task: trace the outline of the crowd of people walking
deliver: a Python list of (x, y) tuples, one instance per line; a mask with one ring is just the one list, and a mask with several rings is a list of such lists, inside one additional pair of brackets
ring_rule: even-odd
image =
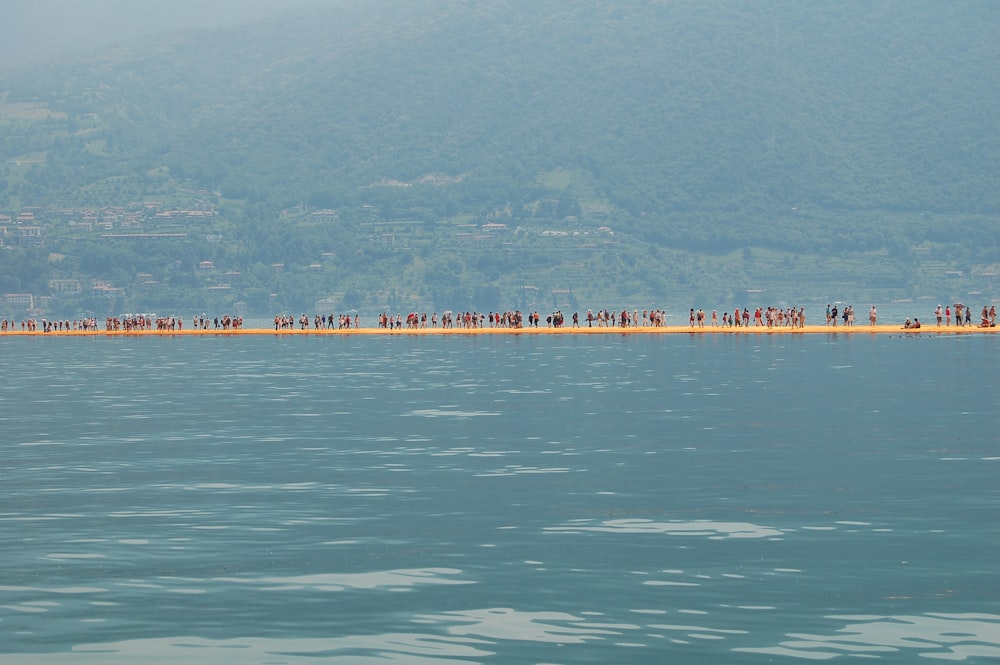
[[(405, 315), (383, 312), (377, 316), (377, 328), (386, 330), (417, 329), (538, 328), (543, 325), (550, 328), (574, 327), (615, 328), (661, 327), (667, 325), (666, 311), (661, 308), (622, 310), (605, 308), (597, 310), (588, 309), (582, 317), (578, 311), (568, 315), (557, 309), (543, 317), (537, 311), (523, 312), (519, 310), (483, 313), (477, 311), (432, 313), (412, 312)], [(712, 328), (780, 327), (805, 328), (806, 316), (804, 307), (772, 307), (744, 307), (722, 312), (691, 308), (688, 313), (688, 326), (693, 329)], [(274, 330), (348, 330), (361, 328), (361, 320), (358, 314), (303, 315), (297, 316), (282, 314), (273, 317)], [(0, 332), (32, 332), (99, 331), (98, 318), (89, 317), (73, 320), (0, 319)], [(155, 331), (164, 332), (185, 330), (181, 316), (157, 317), (148, 313), (105, 318), (104, 331)], [(955, 327), (996, 327), (996, 305), (984, 305), (979, 315), (978, 324), (974, 323), (971, 307), (957, 303), (943, 307), (938, 304), (933, 313), (937, 326)], [(211, 318), (203, 314), (192, 318), (191, 328), (195, 330), (241, 330), (244, 325), (244, 317), (227, 315)], [(828, 304), (825, 311), (825, 325), (831, 327), (853, 327), (855, 323), (854, 305)], [(868, 312), (869, 326), (877, 326), (879, 313), (873, 304)], [(919, 318), (907, 319), (904, 328), (921, 328)]]
[[(378, 316), (378, 327), (384, 329), (417, 329), (434, 328), (449, 329), (506, 328), (515, 329), (540, 327), (543, 319), (537, 310), (525, 313), (518, 310), (512, 311), (482, 313), (476, 311), (455, 313), (451, 311), (444, 311), (439, 316), (437, 312), (431, 314), (412, 312), (404, 316), (400, 314), (392, 315), (384, 312)], [(661, 309), (642, 310), (641, 318), (638, 310), (629, 311), (624, 309), (619, 311), (604, 309), (596, 312), (588, 310), (584, 318), (588, 327), (619, 327), (624, 328), (642, 326), (663, 326), (665, 321), (665, 311)], [(562, 328), (568, 324), (572, 327), (582, 327), (580, 312), (575, 312), (568, 318), (560, 309), (545, 315), (544, 322), (547, 328)]]

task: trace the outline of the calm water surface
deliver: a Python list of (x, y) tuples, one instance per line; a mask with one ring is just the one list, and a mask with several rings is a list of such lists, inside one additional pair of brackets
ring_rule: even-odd
[(215, 663), (757, 663), (864, 657), (897, 664), (937, 660), (984, 662), (1000, 658), (1000, 398), (1000, 339), (995, 336), (641, 336), (592, 337), (0, 338), (0, 452), (0, 663), (210, 662)]

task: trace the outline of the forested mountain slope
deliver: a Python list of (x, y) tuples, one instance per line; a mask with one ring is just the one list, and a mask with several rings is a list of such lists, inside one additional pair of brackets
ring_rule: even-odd
[[(0, 208), (14, 219), (23, 207), (100, 208), (147, 201), (212, 207), (212, 223), (175, 241), (98, 238), (52, 224), (45, 242), (61, 256), (55, 265), (36, 248), (11, 248), (38, 269), (16, 275), (0, 264), (3, 290), (40, 290), (45, 279), (98, 276), (124, 287), (123, 302), (138, 308), (246, 303), (252, 311), (323, 306), (464, 307), (562, 306), (564, 300), (647, 302), (723, 298), (742, 305), (748, 289), (775, 300), (869, 297), (954, 297), (991, 286), (1000, 247), (998, 7), (991, 3), (606, 2), (357, 2), (250, 26), (147, 40), (92, 57), (14, 70), (0, 80), (0, 148), (5, 163)], [(63, 305), (95, 307), (82, 296)], [(197, 270), (201, 261), (212, 261), (217, 271)]]

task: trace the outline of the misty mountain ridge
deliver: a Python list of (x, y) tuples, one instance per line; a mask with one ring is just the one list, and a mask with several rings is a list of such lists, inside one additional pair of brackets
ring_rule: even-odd
[[(7, 118), (0, 130), (7, 175), (0, 210), (29, 205), (118, 205), (194, 187), (215, 194), (231, 245), (211, 250), (246, 271), (248, 264), (314, 265), (316, 258), (281, 254), (314, 246), (355, 262), (349, 277), (332, 269), (300, 280), (309, 297), (350, 292), (364, 303), (396, 288), (431, 302), (442, 278), (470, 293), (488, 288), (508, 300), (518, 284), (541, 282), (541, 289), (654, 299), (658, 290), (727, 295), (751, 285), (801, 281), (795, 258), (820, 253), (812, 268), (859, 290), (913, 295), (953, 265), (922, 270), (923, 252), (933, 246), (960, 260), (963, 275), (992, 270), (998, 244), (997, 129), (997, 8), (989, 4), (871, 3), (611, 3), (366, 2), (299, 12), (265, 23), (152, 39), (62, 63), (4, 72), (0, 87)], [(569, 219), (577, 232), (614, 228), (614, 245), (544, 248), (529, 236)], [(454, 257), (456, 227), (492, 221), (525, 231), (513, 240), (483, 243)], [(420, 222), (377, 256), (370, 247), (381, 223)], [(337, 210), (337, 223), (318, 228), (288, 215), (295, 208)], [(683, 256), (693, 253), (716, 257), (711, 276), (702, 275)], [(568, 266), (566, 283), (534, 254)], [(598, 267), (606, 250), (617, 254), (618, 269)]]

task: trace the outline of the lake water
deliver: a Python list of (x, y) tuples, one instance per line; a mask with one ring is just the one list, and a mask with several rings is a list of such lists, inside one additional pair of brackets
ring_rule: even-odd
[(633, 336), (216, 337), (0, 338), (0, 663), (117, 663), (137, 662), (437, 664), (498, 663), (759, 663), (864, 657), (897, 664), (937, 660), (984, 662), (1000, 658), (1000, 337), (996, 336)]

